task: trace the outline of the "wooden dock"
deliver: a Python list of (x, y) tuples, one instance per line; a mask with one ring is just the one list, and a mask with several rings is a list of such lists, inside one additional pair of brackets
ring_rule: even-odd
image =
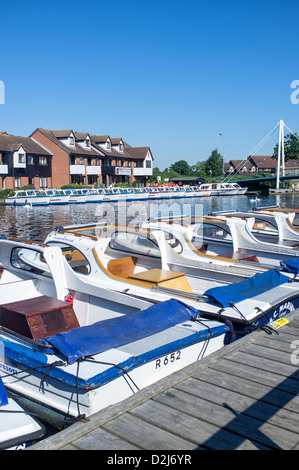
[(126, 451), (149, 450), (188, 451), (204, 449), (221, 450), (299, 450), (299, 371), (299, 309), (287, 317), (289, 322), (270, 335), (262, 331), (257, 331), (216, 352), (207, 358), (184, 369), (139, 392), (121, 403), (109, 407), (92, 416), (87, 422), (79, 422), (31, 446), (27, 450), (93, 450)]

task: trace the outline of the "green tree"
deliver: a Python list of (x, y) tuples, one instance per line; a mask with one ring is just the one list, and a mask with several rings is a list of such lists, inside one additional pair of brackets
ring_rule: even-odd
[(212, 151), (210, 156), (206, 162), (206, 174), (209, 176), (219, 176), (223, 174), (223, 158), (216, 148), (215, 150)]
[(172, 170), (179, 174), (181, 176), (190, 176), (191, 170), (189, 165), (185, 160), (181, 160), (177, 162), (176, 162), (170, 166), (170, 170)]
[(192, 171), (192, 174), (195, 176), (203, 178), (207, 176), (206, 162), (204, 161), (200, 161), (190, 167)]
[[(294, 160), (299, 159), (299, 138), (297, 134), (293, 134), (288, 134), (285, 136), (284, 145), (285, 161), (290, 160)], [(276, 145), (273, 152), (273, 158), (277, 159), (278, 155), (278, 144), (276, 144)]]

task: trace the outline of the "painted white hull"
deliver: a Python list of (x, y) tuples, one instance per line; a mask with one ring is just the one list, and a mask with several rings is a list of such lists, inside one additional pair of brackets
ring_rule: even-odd
[[(158, 356), (152, 360), (110, 381), (90, 390), (79, 389), (79, 407), (80, 413), (89, 416), (115, 403), (120, 402), (141, 390), (174, 373), (190, 364), (206, 357), (224, 346), (224, 333), (218, 337), (179, 349), (179, 348), (166, 355)], [(43, 380), (43, 373), (34, 374), (22, 373), (16, 362), (10, 366), (8, 358), (1, 357), (0, 368), (1, 372), (8, 368), (17, 375), (6, 376), (2, 378), (7, 388), (28, 398), (49, 407), (65, 415), (78, 416), (78, 405), (75, 385), (71, 386), (65, 382), (61, 382), (47, 374), (46, 380)], [(108, 370), (112, 366), (97, 364), (96, 361), (106, 361), (110, 363), (117, 363), (123, 359), (124, 363), (129, 356), (126, 347), (113, 350), (94, 356), (94, 362), (81, 362), (79, 376), (83, 380)], [(77, 363), (65, 367), (66, 371), (75, 377), (77, 368)], [(52, 363), (62, 357), (49, 356)], [(3, 340), (3, 335), (0, 335), (0, 345)], [(64, 368), (56, 368), (61, 370)]]
[(5, 202), (7, 205), (18, 206), (23, 206), (27, 205), (34, 206), (45, 205), (45, 206), (50, 204), (50, 197), (8, 197), (10, 198), (6, 198)]
[(10, 398), (9, 397), (7, 405), (0, 407), (0, 450), (22, 450), (29, 446), (34, 440), (42, 438), (45, 433), (45, 429), (42, 425), (29, 415), (25, 411), (14, 399)]

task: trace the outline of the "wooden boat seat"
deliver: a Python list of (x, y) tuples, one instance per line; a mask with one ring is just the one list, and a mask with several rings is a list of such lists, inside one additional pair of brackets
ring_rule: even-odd
[(71, 330), (80, 326), (72, 306), (69, 302), (58, 300), (54, 298), (46, 296), (40, 296), (36, 297), (0, 305), (0, 325), (9, 329), (21, 335), (31, 339), (42, 339), (48, 336)]
[(141, 285), (148, 287), (156, 286), (160, 286), (191, 293), (193, 292), (186, 278), (184, 273), (177, 272), (171, 271), (155, 268), (153, 269), (134, 274), (132, 273), (129, 277), (129, 279), (136, 281), (136, 284)]
[(135, 268), (137, 260), (137, 257), (129, 256), (130, 257), (126, 257), (113, 259), (108, 262), (107, 269), (111, 274), (115, 275), (120, 277), (127, 278), (132, 274), (134, 273)]

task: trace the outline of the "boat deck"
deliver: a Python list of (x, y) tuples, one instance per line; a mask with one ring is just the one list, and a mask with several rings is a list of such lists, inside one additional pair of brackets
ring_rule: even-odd
[(188, 451), (205, 449), (224, 450), (299, 450), (299, 311), (298, 309), (287, 317), (289, 322), (270, 335), (263, 331), (253, 333), (223, 348), (200, 362), (193, 364), (147, 388), (119, 404), (114, 405), (97, 413), (87, 421), (74, 424), (68, 428), (33, 445), (29, 450), (150, 450), (183, 450)]

